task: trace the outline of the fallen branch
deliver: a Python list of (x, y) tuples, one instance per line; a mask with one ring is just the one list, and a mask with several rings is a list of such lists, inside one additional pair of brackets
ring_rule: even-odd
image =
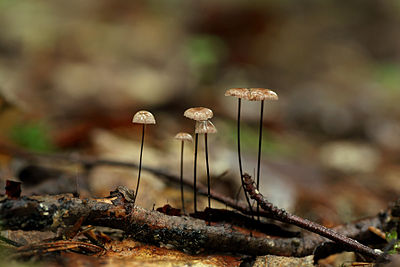
[[(236, 253), (251, 255), (264, 255), (268, 254), (300, 257), (312, 254), (315, 248), (327, 240), (323, 237), (313, 234), (306, 234), (301, 238), (281, 238), (253, 237), (234, 229), (231, 225), (207, 226), (205, 221), (188, 217), (168, 216), (160, 212), (147, 210), (136, 206), (128, 199), (124, 197), (128, 189), (120, 187), (109, 198), (99, 199), (80, 199), (68, 194), (53, 196), (36, 196), (13, 199), (0, 198), (0, 228), (5, 229), (36, 230), (51, 230), (56, 231), (63, 227), (72, 227), (83, 217), (82, 225), (88, 225), (105, 226), (123, 230), (136, 240), (160, 246), (166, 246), (192, 253), (197, 253), (203, 251), (212, 251)], [(343, 234), (353, 237), (361, 237), (367, 233), (369, 225), (379, 228), (385, 227), (379, 218), (373, 218), (359, 222), (355, 225), (347, 225), (340, 228)]]
[(245, 189), (249, 194), (251, 198), (257, 201), (257, 202), (265, 211), (270, 212), (272, 218), (285, 223), (291, 224), (318, 234), (338, 243), (353, 250), (361, 253), (368, 256), (375, 258), (381, 257), (383, 253), (381, 250), (375, 250), (362, 244), (355, 240), (337, 232), (333, 230), (308, 220), (289, 213), (283, 209), (279, 209), (263, 197), (263, 195), (257, 190), (253, 180), (246, 172), (243, 176), (245, 184)]

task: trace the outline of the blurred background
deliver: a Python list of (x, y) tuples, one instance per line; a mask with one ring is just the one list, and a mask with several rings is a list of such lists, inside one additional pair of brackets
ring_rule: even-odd
[[(132, 115), (140, 109), (150, 110), (156, 117), (157, 125), (148, 127), (143, 160), (145, 164), (179, 175), (179, 143), (172, 138), (179, 131), (194, 132), (194, 122), (183, 117), (184, 109), (196, 106), (206, 106), (214, 111), (213, 121), (219, 132), (209, 137), (213, 189), (234, 197), (239, 187), (236, 147), (236, 98), (224, 97), (225, 90), (232, 87), (261, 87), (273, 89), (279, 96), (279, 101), (265, 102), (261, 192), (277, 205), (327, 225), (331, 225), (375, 214), (398, 196), (400, 189), (400, 1), (353, 0), (344, 2), (307, 0), (301, 1), (188, 1), (120, 0), (52, 1), (0, 0), (0, 139), (2, 143), (34, 151), (64, 153), (138, 162), (141, 128), (131, 123)], [(63, 171), (51, 179), (24, 185), (23, 194), (72, 192), (78, 179), (81, 195), (105, 196), (120, 183), (135, 188), (137, 170), (99, 167), (86, 174), (79, 166), (59, 166), (52, 161), (39, 164)], [(255, 173), (258, 138), (259, 102), (242, 102), (242, 143), (244, 169), (251, 174)], [(180, 207), (178, 188), (144, 171), (139, 199), (140, 205), (148, 208), (168, 203)], [(6, 179), (30, 179), (25, 166), (39, 163), (24, 162), (3, 153), (0, 158), (0, 177), (2, 189)], [(185, 145), (185, 179), (191, 180), (193, 155), (192, 145)], [(200, 142), (199, 176), (205, 183), (204, 144)], [(191, 193), (189, 189), (185, 193), (188, 208), (191, 202)], [(206, 206), (206, 199), (202, 197), (200, 207)], [(213, 207), (222, 207), (214, 201)]]

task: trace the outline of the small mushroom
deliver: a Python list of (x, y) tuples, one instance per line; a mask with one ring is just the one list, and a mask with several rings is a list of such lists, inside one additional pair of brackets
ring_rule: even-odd
[[(273, 91), (269, 89), (261, 88), (251, 88), (249, 94), (249, 96), (247, 100), (252, 101), (261, 101), (260, 119), (259, 126), (259, 141), (258, 150), (257, 171), (257, 190), (259, 190), (260, 172), (261, 149), (262, 147), (262, 131), (263, 117), (264, 101), (267, 100), (278, 100), (278, 95)], [(257, 204), (257, 213), (259, 213), (259, 204)], [(259, 214), (258, 216), (258, 221), (259, 219)]]
[(217, 130), (211, 121), (207, 120), (208, 121), (196, 121), (195, 132), (197, 134), (204, 134), (205, 140), (205, 148), (206, 168), (207, 174), (208, 200), (208, 207), (211, 208), (211, 204), (210, 187), (211, 187), (210, 180), (209, 164), (208, 155), (208, 144), (207, 137), (209, 133), (215, 133), (218, 131)]
[(193, 107), (195, 108), (190, 108), (185, 111), (184, 114), (185, 117), (192, 119), (196, 121), (205, 121), (212, 118), (213, 117), (213, 113), (212, 110), (204, 107)]
[(247, 88), (230, 88), (232, 89), (228, 89), (225, 93), (225, 96), (233, 96), (238, 98), (239, 99), (246, 98), (244, 99), (249, 99), (250, 95), (250, 90)]
[[(193, 107), (195, 108), (191, 108), (187, 109), (184, 113), (184, 116), (190, 119), (192, 119), (196, 121), (205, 121), (212, 118), (213, 117), (213, 113), (211, 109), (206, 108), (202, 107)], [(194, 198), (194, 211), (196, 214), (197, 210), (197, 188), (196, 183), (197, 169), (197, 159), (198, 137), (198, 133), (195, 133), (195, 141), (194, 162), (194, 184), (193, 188)]]
[(177, 140), (181, 141), (181, 152), (180, 171), (180, 180), (181, 190), (181, 194), (182, 210), (184, 214), (185, 212), (184, 201), (183, 182), (183, 167), (184, 143), (185, 141), (192, 142), (193, 140), (192, 136), (188, 133), (182, 132), (177, 133), (174, 138)]
[(133, 116), (132, 123), (141, 124), (142, 124), (142, 131), (141, 146), (140, 155), (139, 166), (137, 184), (135, 193), (134, 202), (136, 201), (136, 196), (137, 198), (139, 188), (141, 172), (142, 161), (143, 147), (144, 143), (145, 129), (147, 124), (156, 124), (155, 118), (154, 118), (153, 114), (148, 111), (142, 110), (140, 111), (139, 111)]
[(255, 101), (274, 100), (278, 100), (278, 95), (273, 91), (269, 89), (261, 88), (251, 88), (250, 90), (250, 94), (248, 100), (251, 101)]
[(217, 129), (216, 128), (212, 122), (208, 120), (204, 121), (196, 121), (195, 128), (195, 133), (201, 134), (216, 133), (217, 133)]
[[(228, 89), (225, 93), (225, 96), (233, 96), (237, 98), (238, 100), (237, 122), (237, 149), (238, 153), (239, 169), (241, 180), (242, 187), (244, 192), (247, 203), (252, 214), (252, 206), (250, 202), (250, 199), (245, 189), (245, 184), (243, 178), (243, 173), (241, 156), (240, 135), (240, 129), (241, 107), (241, 102), (242, 98), (248, 100), (250, 97), (250, 90), (247, 88), (230, 88), (232, 89)], [(253, 213), (251, 216), (252, 216), (253, 219)]]

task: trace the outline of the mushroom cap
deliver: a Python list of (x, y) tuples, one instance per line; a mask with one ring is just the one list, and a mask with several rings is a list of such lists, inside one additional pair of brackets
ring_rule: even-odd
[(253, 101), (272, 100), (278, 100), (278, 95), (273, 91), (269, 89), (261, 88), (250, 88), (249, 98), (246, 100)]
[(212, 118), (213, 117), (213, 113), (211, 109), (206, 108), (202, 107), (193, 107), (195, 108), (190, 108), (185, 111), (184, 114), (185, 117), (198, 121), (204, 121)]
[(205, 121), (196, 121), (195, 129), (195, 133), (199, 134), (212, 133), (217, 133), (217, 129), (216, 128), (211, 121), (207, 120)]
[(133, 115), (132, 123), (145, 124), (156, 124), (155, 118), (154, 118), (153, 114), (148, 111), (144, 110), (143, 110), (136, 112), (134, 116)]
[(178, 140), (185, 141), (187, 141), (192, 142), (193, 140), (192, 136), (188, 133), (184, 132), (180, 132), (176, 134), (174, 138)]
[(239, 98), (249, 99), (250, 95), (250, 90), (247, 88), (230, 88), (232, 89), (228, 89), (225, 93), (225, 96), (233, 96)]

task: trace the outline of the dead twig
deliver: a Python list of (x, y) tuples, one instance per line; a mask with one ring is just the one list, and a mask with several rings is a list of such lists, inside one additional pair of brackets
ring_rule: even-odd
[(2, 241), (12, 246), (17, 247), (21, 247), (22, 245), (17, 242), (14, 241), (2, 236), (1, 234), (0, 237), (0, 241)]
[(357, 241), (335, 231), (313, 222), (308, 220), (289, 213), (282, 209), (278, 208), (264, 198), (264, 196), (257, 190), (253, 180), (246, 172), (243, 176), (245, 183), (245, 189), (249, 194), (251, 198), (257, 201), (257, 202), (265, 211), (270, 212), (272, 218), (282, 222), (294, 225), (325, 237), (340, 244), (353, 250), (361, 253), (368, 256), (375, 258), (381, 257), (384, 253), (380, 250), (375, 250), (362, 244)]

